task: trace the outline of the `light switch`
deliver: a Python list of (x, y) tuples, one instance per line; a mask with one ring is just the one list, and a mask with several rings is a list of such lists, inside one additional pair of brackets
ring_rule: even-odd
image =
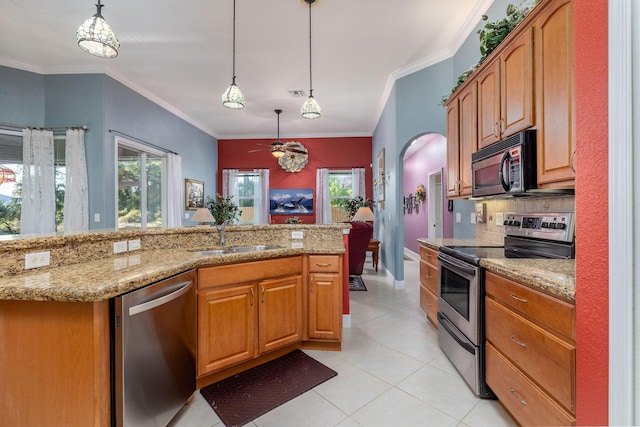
[(496, 226), (503, 226), (504, 224), (504, 217), (502, 212), (499, 212), (495, 214), (496, 222)]
[(455, 216), (456, 223), (460, 223), (461, 221), (461, 213), (456, 211)]

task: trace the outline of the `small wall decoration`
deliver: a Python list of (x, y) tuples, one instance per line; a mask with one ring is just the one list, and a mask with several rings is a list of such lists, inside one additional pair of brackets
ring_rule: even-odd
[(377, 159), (378, 175), (378, 179), (374, 179), (374, 186), (376, 190), (377, 196), (377, 200), (379, 208), (382, 209), (384, 208), (385, 193), (385, 152), (384, 147), (378, 155)]
[(204, 207), (204, 182), (186, 178), (185, 181), (185, 209), (190, 210), (195, 210)]
[(270, 214), (277, 214), (298, 215), (313, 214), (313, 189), (270, 189), (269, 193), (270, 209)]

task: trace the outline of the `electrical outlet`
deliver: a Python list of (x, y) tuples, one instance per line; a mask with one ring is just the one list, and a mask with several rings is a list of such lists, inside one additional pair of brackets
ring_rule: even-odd
[(471, 224), (475, 224), (477, 221), (476, 222), (477, 217), (475, 212), (471, 212), (470, 215), (470, 222)]
[(140, 239), (135, 239), (133, 240), (129, 240), (128, 243), (128, 249), (129, 251), (138, 250), (140, 249), (141, 245)]
[(50, 265), (50, 251), (42, 251), (44, 252), (30, 253), (25, 254), (25, 269), (29, 269), (41, 267)]
[(495, 214), (496, 224), (496, 226), (504, 226), (504, 218), (503, 213), (499, 212)]
[(99, 221), (100, 223), (100, 213), (94, 213), (94, 222), (98, 223)]
[(190, 217), (189, 213), (185, 213), (184, 215), (184, 219), (190, 219)]
[(118, 242), (114, 242), (113, 245), (113, 253), (115, 254), (122, 253), (127, 251), (127, 241), (122, 241)]
[(455, 215), (455, 219), (456, 223), (460, 223), (461, 221), (461, 214), (460, 212), (456, 212)]
[(303, 231), (292, 231), (291, 239), (303, 239), (304, 234)]

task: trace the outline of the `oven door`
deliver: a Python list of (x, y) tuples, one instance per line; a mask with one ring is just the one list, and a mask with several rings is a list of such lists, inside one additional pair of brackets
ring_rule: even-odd
[(476, 346), (478, 346), (480, 339), (478, 311), (479, 297), (479, 279), (480, 268), (457, 259), (441, 252), (437, 255), (439, 260), (438, 311), (444, 314), (448, 320)]

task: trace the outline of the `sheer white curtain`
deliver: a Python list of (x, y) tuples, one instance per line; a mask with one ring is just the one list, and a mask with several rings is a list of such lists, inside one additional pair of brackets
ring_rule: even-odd
[(316, 174), (316, 223), (321, 224), (328, 224), (332, 223), (329, 187), (329, 169), (325, 168), (318, 168)]
[(356, 198), (360, 196), (366, 198), (365, 173), (365, 168), (352, 168), (352, 197)]
[(257, 176), (257, 181), (254, 190), (254, 209), (253, 224), (269, 224), (269, 213), (270, 209), (269, 198), (269, 169), (253, 169)]
[(168, 153), (166, 157), (167, 171), (167, 196), (166, 201), (167, 205), (166, 214), (167, 212), (166, 225), (168, 227), (180, 227), (182, 224), (182, 213), (186, 207), (183, 207), (183, 203), (184, 199), (183, 194), (182, 175), (181, 158), (178, 154), (172, 153)]
[(66, 176), (64, 200), (63, 227), (64, 232), (85, 231), (89, 229), (88, 195), (88, 184), (84, 140), (84, 135), (85, 131), (82, 129), (68, 129), (66, 133), (65, 150), (65, 164)]
[[(237, 205), (239, 200), (238, 181), (238, 175), (239, 171), (236, 169), (223, 169), (222, 174), (222, 196), (226, 198), (227, 197), (232, 196), (232, 201)], [(236, 220), (234, 223), (238, 221)]]
[(53, 131), (23, 129), (23, 168), (22, 189), (21, 234), (54, 232), (56, 228), (55, 221), (55, 212), (54, 153)]

